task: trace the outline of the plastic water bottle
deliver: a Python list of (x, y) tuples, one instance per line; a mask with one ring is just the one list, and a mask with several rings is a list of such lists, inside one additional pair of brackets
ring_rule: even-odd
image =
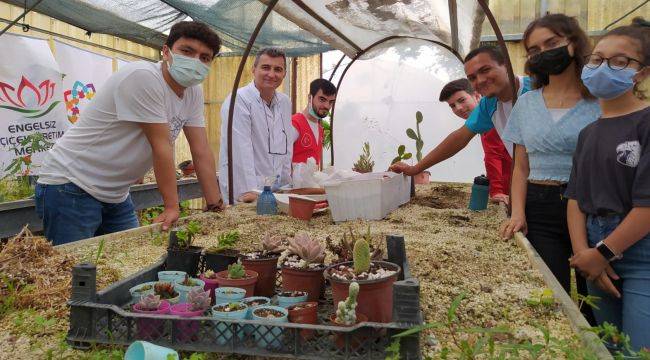
[(488, 207), (487, 206), (489, 197), (489, 180), (486, 176), (482, 175), (481, 176), (475, 177), (473, 182), (471, 195), (469, 204), (468, 208), (475, 211), (484, 210)]
[(257, 204), (256, 211), (258, 215), (277, 215), (277, 203), (275, 198), (271, 190), (271, 186), (265, 185), (263, 191), (259, 196), (257, 200)]

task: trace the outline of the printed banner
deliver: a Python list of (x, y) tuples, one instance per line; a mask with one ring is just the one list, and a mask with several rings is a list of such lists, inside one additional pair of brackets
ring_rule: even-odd
[(29, 37), (4, 34), (0, 39), (0, 54), (12, 54), (12, 56), (4, 56), (0, 64), (0, 176), (37, 174), (39, 165), (43, 155), (63, 133), (67, 126), (63, 101), (61, 72), (46, 41)]
[(117, 58), (117, 70), (123, 69), (122, 68), (126, 65), (128, 64), (132, 61), (128, 61), (120, 58)]
[(56, 60), (63, 74), (63, 97), (65, 104), (68, 119), (70, 126), (77, 121), (82, 110), (100, 89), (105, 82), (112, 74), (112, 58), (111, 58), (72, 46), (55, 40), (55, 48)]

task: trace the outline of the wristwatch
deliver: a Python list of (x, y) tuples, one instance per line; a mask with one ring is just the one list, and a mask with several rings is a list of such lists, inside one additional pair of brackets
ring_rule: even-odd
[(621, 254), (616, 254), (602, 241), (601, 241), (596, 244), (596, 248), (605, 259), (609, 262), (620, 259), (624, 256)]

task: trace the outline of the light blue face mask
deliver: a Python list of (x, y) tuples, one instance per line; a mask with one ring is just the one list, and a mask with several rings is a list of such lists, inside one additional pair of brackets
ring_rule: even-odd
[(309, 100), (309, 105), (310, 103), (309, 110), (309, 114), (313, 117), (317, 119), (324, 119), (329, 114), (326, 114), (322, 116), (317, 113), (314, 109), (313, 104), (313, 99), (310, 95)]
[(627, 68), (620, 70), (612, 70), (604, 61), (600, 66), (594, 69), (585, 66), (582, 71), (581, 78), (584, 84), (593, 96), (598, 98), (607, 100), (616, 98), (628, 91), (634, 86), (634, 82), (633, 78), (636, 73), (636, 69)]
[(173, 60), (169, 66), (169, 72), (171, 76), (177, 83), (186, 88), (196, 85), (201, 84), (207, 76), (209, 71), (210, 67), (199, 60), (182, 55), (174, 53), (170, 51)]

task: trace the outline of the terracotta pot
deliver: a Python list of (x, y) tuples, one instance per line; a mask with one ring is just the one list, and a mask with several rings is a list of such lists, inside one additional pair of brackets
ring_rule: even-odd
[(312, 218), (314, 209), (317, 201), (297, 197), (293, 196), (289, 196), (289, 212), (290, 216), (303, 220), (309, 221)]
[(428, 171), (424, 171), (414, 176), (414, 181), (416, 185), (428, 184), (430, 181), (430, 174)]
[[(393, 301), (393, 283), (396, 281), (401, 269), (398, 265), (392, 263), (381, 261), (373, 261), (374, 264), (380, 265), (386, 269), (394, 270), (397, 272), (391, 276), (374, 280), (360, 280), (356, 281), (359, 285), (359, 292), (357, 300), (357, 315), (363, 314), (367, 316), (368, 321), (375, 322), (387, 323), (392, 321)], [(348, 296), (348, 290), (350, 281), (333, 278), (330, 274), (330, 270), (341, 265), (353, 266), (353, 262), (344, 262), (332, 265), (326, 269), (324, 275), (331, 283), (334, 306), (336, 307), (339, 301), (344, 301)]]
[(324, 283), (325, 285), (323, 274), (324, 268), (316, 269), (299, 269), (283, 266), (282, 269), (282, 291), (304, 291), (308, 293), (307, 301), (318, 301), (324, 291)]
[[(293, 323), (310, 324), (317, 324), (318, 322), (317, 310), (318, 310), (318, 302), (303, 302), (296, 304), (292, 305), (287, 308), (289, 316), (289, 321)], [(300, 331), (300, 333), (303, 339), (307, 340), (313, 337), (313, 330), (304, 329)], [(294, 308), (298, 306), (304, 306), (308, 304), (312, 306), (303, 309), (295, 310)]]
[(260, 259), (247, 259), (244, 257), (241, 258), (242, 264), (245, 268), (254, 271), (258, 273), (258, 278), (254, 292), (256, 296), (272, 297), (275, 293), (275, 287), (277, 275), (277, 265), (279, 254), (277, 254), (270, 258)]
[[(352, 352), (356, 351), (369, 336), (369, 329), (365, 329), (361, 328), (347, 333), (341, 332), (335, 332), (335, 342), (336, 346), (340, 349), (345, 349), (345, 342), (346, 334), (348, 334), (349, 340), (350, 349)], [(357, 322), (353, 325), (347, 325), (341, 324), (335, 321), (337, 315), (333, 314), (330, 317), (330, 321), (334, 326), (347, 327), (351, 327), (355, 326), (360, 323), (368, 321), (368, 317), (363, 314), (357, 312)]]
[(255, 287), (258, 277), (258, 273), (254, 271), (250, 270), (245, 270), (246, 278), (242, 279), (228, 279), (228, 271), (224, 270), (216, 274), (218, 283), (220, 287), (224, 286), (241, 288), (246, 290), (246, 297), (253, 296)]

